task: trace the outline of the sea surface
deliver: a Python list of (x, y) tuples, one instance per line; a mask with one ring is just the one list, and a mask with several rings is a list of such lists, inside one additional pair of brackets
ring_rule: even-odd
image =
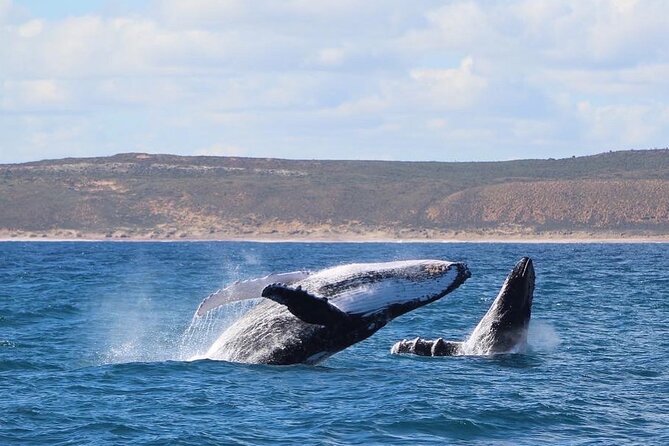
[[(157, 243), (105, 242), (0, 242), (0, 445), (165, 444), (203, 445), (210, 444), (436, 444), (669, 444), (669, 244), (610, 244), (254, 243), (204, 242)], [(473, 275), (463, 286), (439, 301), (398, 318), (370, 338), (343, 351), (317, 366), (246, 365), (208, 360), (189, 361), (245, 309), (236, 304), (218, 313), (217, 319), (199, 327), (199, 336), (184, 336), (199, 302), (208, 294), (235, 280), (300, 269), (316, 270), (342, 263), (437, 258), (467, 262)], [(528, 353), (512, 355), (432, 358), (391, 355), (389, 351), (395, 341), (412, 337), (464, 339), (487, 310), (508, 272), (520, 257), (532, 256), (537, 276)]]

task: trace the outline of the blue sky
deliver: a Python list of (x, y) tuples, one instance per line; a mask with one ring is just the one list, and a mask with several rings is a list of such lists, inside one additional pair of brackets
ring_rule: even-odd
[(667, 147), (669, 136), (669, 2), (661, 0), (516, 0), (508, 1), (302, 0), (76, 1), (0, 0), (0, 163), (77, 156), (97, 156), (134, 151), (191, 155), (223, 155), (315, 159), (366, 159), (455, 161), (563, 157), (614, 150)]

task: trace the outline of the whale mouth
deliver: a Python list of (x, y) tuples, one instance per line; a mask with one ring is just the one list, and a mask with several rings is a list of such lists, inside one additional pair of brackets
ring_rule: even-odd
[(524, 257), (517, 262), (512, 271), (508, 276), (498, 296), (491, 309), (497, 308), (498, 314), (504, 319), (512, 320), (514, 324), (519, 324), (525, 327), (529, 321), (535, 285), (535, 272), (532, 260), (528, 257)]
[(535, 272), (532, 259), (528, 257), (522, 257), (516, 264), (511, 272), (508, 276), (500, 292), (503, 301), (510, 299), (516, 304), (531, 305), (535, 283)]
[(520, 261), (524, 261), (524, 265), (523, 269), (522, 276), (525, 280), (527, 289), (526, 298), (526, 303), (530, 306), (533, 298), (533, 294), (535, 286), (535, 272), (532, 260), (527, 257), (525, 257)]
[(528, 257), (524, 257), (520, 260), (519, 260), (514, 268), (514, 275), (521, 276), (519, 277), (528, 278), (530, 275), (534, 277), (534, 269), (532, 260)]

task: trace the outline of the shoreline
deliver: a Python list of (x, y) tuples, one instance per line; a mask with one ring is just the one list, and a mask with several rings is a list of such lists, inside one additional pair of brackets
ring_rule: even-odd
[(139, 229), (135, 228), (118, 228), (101, 231), (91, 231), (63, 228), (55, 228), (41, 231), (0, 228), (0, 242), (132, 242), (137, 243), (156, 242), (160, 243), (171, 242), (187, 243), (198, 242), (300, 243), (482, 243), (513, 243), (534, 244), (544, 243), (567, 244), (604, 243), (632, 244), (646, 243), (669, 243), (669, 233), (647, 231), (575, 230), (535, 231), (529, 228), (503, 228), (493, 229), (447, 230), (404, 228), (363, 227), (349, 228), (323, 226), (319, 227), (280, 228), (282, 229), (260, 227), (212, 231), (197, 227)]
[(87, 243), (203, 243), (211, 242), (220, 243), (230, 242), (251, 243), (349, 243), (353, 244), (360, 243), (405, 243), (409, 244), (434, 243), (453, 244), (460, 243), (483, 244), (624, 244), (658, 244), (669, 243), (669, 235), (616, 237), (590, 235), (586, 236), (566, 237), (548, 236), (537, 234), (523, 237), (517, 235), (506, 237), (495, 236), (487, 237), (475, 236), (451, 238), (408, 238), (374, 237), (357, 236), (353, 237), (233, 237), (207, 238), (187, 237), (175, 239), (169, 238), (127, 237), (120, 238), (100, 237), (24, 237), (16, 236), (11, 238), (0, 234), (0, 243), (18, 242), (23, 243), (39, 242), (48, 243), (72, 243), (76, 242)]

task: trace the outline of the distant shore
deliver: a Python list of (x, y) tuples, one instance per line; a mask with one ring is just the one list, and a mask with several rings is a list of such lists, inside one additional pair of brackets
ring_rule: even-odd
[(212, 242), (217, 241), (279, 243), (285, 242), (304, 243), (314, 242), (321, 243), (504, 243), (669, 243), (669, 234), (653, 234), (597, 232), (572, 232), (518, 233), (498, 231), (460, 231), (449, 233), (390, 234), (386, 231), (375, 231), (328, 234), (316, 231), (312, 233), (294, 234), (261, 233), (225, 234), (211, 234), (180, 232), (175, 236), (171, 234), (162, 236), (151, 233), (133, 233), (129, 231), (118, 231), (102, 233), (60, 229), (56, 230), (34, 232), (9, 230), (0, 230), (0, 242), (18, 241), (23, 242), (66, 242), (70, 241), (91, 242)]
[(577, 158), (460, 163), (430, 162), (287, 160), (260, 158), (179, 156), (164, 154), (130, 153), (94, 158), (72, 158), (0, 166), (0, 195), (3, 206), (0, 215), (0, 240), (187, 241), (330, 242), (386, 242), (635, 243), (669, 242), (669, 212), (666, 198), (669, 194), (669, 149), (611, 152)]

